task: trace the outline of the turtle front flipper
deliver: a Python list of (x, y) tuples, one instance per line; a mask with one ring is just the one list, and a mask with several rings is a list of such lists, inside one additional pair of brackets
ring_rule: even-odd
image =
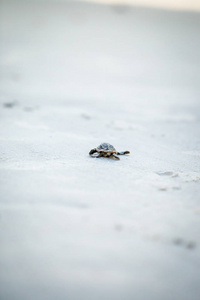
[(91, 149), (89, 153), (89, 155), (91, 155), (97, 152), (96, 148), (92, 149)]
[(129, 151), (125, 151), (123, 152), (117, 152), (117, 155), (123, 155), (130, 154), (130, 152)]

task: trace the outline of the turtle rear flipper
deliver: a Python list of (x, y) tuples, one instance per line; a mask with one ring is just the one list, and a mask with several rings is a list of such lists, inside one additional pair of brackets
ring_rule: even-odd
[(125, 151), (123, 152), (117, 152), (117, 155), (123, 155), (130, 154), (130, 152), (129, 151)]
[(119, 160), (121, 159), (117, 156), (113, 154), (109, 157), (115, 159), (115, 160)]

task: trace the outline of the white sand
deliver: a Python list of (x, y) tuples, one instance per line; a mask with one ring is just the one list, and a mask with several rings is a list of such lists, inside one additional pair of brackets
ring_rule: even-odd
[[(199, 170), (200, 148), (200, 14), (182, 13), (131, 7), (115, 7), (81, 3), (37, 3), (1, 1), (1, 13), (0, 48), (1, 52), (0, 121), (0, 177), (1, 181), (0, 220), (0, 300), (7, 300), (166, 300), (200, 300), (200, 174)], [(117, 161), (106, 159), (93, 159), (88, 156), (88, 151), (102, 142), (109, 142), (119, 150), (130, 150), (132, 154)]]

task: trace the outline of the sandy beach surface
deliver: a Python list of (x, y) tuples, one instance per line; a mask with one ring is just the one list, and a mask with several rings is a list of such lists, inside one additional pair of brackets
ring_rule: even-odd
[[(0, 1), (0, 34), (0, 181), (0, 300), (7, 300), (200, 300), (200, 71), (200, 13), (182, 12), (124, 6), (101, 5), (92, 3), (58, 2)], [(129, 150), (132, 154), (120, 157), (120, 161), (102, 158), (96, 159), (89, 157), (88, 152), (102, 142), (112, 143), (118, 151)]]

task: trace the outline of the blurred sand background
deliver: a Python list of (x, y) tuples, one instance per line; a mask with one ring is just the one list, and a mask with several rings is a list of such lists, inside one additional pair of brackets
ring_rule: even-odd
[[(200, 15), (196, 8), (191, 10), (163, 9), (159, 8), (164, 2), (159, 1), (157, 8), (145, 7), (130, 5), (103, 5), (98, 3), (67, 1), (1, 1), (0, 6), (0, 205), (0, 300), (133, 300), (200, 300), (200, 202), (200, 173), (199, 169), (200, 143)], [(132, 153), (118, 161), (90, 158), (88, 152), (102, 142), (110, 142), (120, 151), (128, 150)]]

